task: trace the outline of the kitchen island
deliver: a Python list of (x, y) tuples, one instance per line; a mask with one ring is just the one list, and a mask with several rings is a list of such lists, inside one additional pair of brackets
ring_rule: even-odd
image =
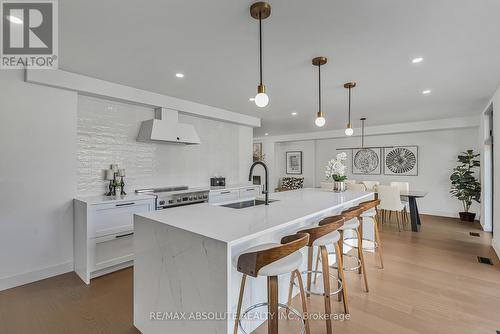
[[(336, 193), (321, 189), (302, 189), (293, 191), (271, 194), (272, 203), (239, 209), (205, 203), (137, 215), (134, 219), (134, 248), (135, 252), (134, 273), (134, 324), (143, 334), (158, 333), (232, 333), (233, 327), (232, 317), (236, 308), (241, 275), (235, 268), (236, 257), (246, 249), (259, 244), (279, 241), (282, 236), (295, 233), (301, 228), (312, 224), (327, 216), (340, 213), (343, 209), (373, 198), (373, 192), (350, 192)], [(248, 279), (243, 302), (244, 309), (253, 304), (265, 302), (267, 297), (265, 278)], [(279, 280), (279, 302), (286, 302), (289, 277), (282, 276)], [(256, 325), (254, 320), (246, 328), (253, 329)]]

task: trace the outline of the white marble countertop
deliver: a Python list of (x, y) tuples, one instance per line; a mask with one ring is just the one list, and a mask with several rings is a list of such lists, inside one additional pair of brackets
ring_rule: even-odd
[(338, 193), (323, 189), (314, 189), (308, 188), (299, 190), (274, 193), (270, 194), (270, 199), (277, 200), (267, 206), (262, 205), (241, 209), (226, 208), (216, 204), (203, 203), (142, 214), (140, 216), (168, 225), (230, 244), (241, 242), (270, 232), (329, 211), (351, 205), (355, 202), (366, 200), (373, 196), (373, 192), (355, 192), (349, 191)]
[(128, 194), (124, 196), (119, 195), (115, 196), (104, 196), (106, 195), (98, 196), (76, 197), (75, 200), (85, 203), (88, 205), (109, 204), (114, 203), (133, 201), (143, 200), (150, 199), (155, 199), (155, 196), (143, 194)]

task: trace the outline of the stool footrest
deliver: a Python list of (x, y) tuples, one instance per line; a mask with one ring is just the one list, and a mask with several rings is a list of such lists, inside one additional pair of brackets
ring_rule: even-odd
[[(355, 256), (348, 254), (344, 254), (343, 257), (345, 260), (346, 256), (347, 258), (356, 259), (357, 261), (357, 265), (353, 267), (346, 267), (346, 263), (344, 260), (344, 265), (343, 268), (344, 272), (349, 272), (358, 270), (361, 266), (361, 262), (359, 258)], [(334, 269), (338, 269), (338, 267), (335, 262), (335, 264), (332, 264), (330, 267)], [(334, 253), (328, 253), (331, 254), (336, 254)]]
[[(337, 281), (339, 286), (338, 287), (335, 291), (333, 291), (329, 294), (330, 296), (335, 295), (339, 293), (343, 290), (343, 282), (331, 273), (329, 273), (329, 276)], [(323, 274), (322, 271), (314, 270), (306, 270), (301, 272), (301, 275), (306, 275), (310, 273), (313, 274)], [(311, 291), (306, 289), (304, 289), (307, 294), (322, 296), (326, 295), (325, 294), (324, 292), (322, 293)], [(297, 287), (297, 285), (294, 279), (293, 285)]]
[[(344, 242), (343, 240), (344, 245), (357, 249), (357, 242), (358, 238), (356, 237), (347, 237), (349, 238), (344, 238)], [(374, 246), (372, 247), (367, 247), (362, 244), (362, 249), (365, 250), (371, 251), (377, 249), (379, 246), (378, 242), (374, 241), (375, 240), (367, 239), (364, 238), (361, 240), (373, 243)], [(347, 241), (356, 241), (352, 244), (345, 241)]]
[[(255, 304), (247, 308), (241, 315), (239, 320), (238, 318), (238, 326), (243, 333), (245, 334), (249, 334), (249, 333), (245, 331), (243, 327), (241, 322), (249, 312), (255, 309), (269, 305), (267, 301), (262, 303)], [(284, 304), (278, 303), (278, 307), (282, 309), (285, 309), (289, 311), (302, 320), (301, 323), (301, 329), (300, 334), (304, 334), (305, 332), (304, 318), (302, 314), (297, 310)]]

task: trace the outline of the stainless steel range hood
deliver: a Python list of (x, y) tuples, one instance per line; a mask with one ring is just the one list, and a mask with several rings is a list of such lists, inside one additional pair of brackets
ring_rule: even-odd
[(142, 122), (137, 140), (143, 142), (155, 142), (187, 144), (201, 144), (200, 139), (193, 125), (189, 124), (179, 123), (178, 118), (178, 111), (164, 108), (157, 108), (155, 111), (155, 118), (153, 119)]

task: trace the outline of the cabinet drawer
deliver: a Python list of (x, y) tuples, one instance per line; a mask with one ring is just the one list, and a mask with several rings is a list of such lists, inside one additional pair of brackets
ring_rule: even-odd
[(249, 186), (251, 187), (246, 187), (239, 190), (239, 194), (240, 198), (252, 198), (259, 197), (260, 193), (260, 187), (258, 186)]
[(91, 216), (88, 222), (88, 236), (92, 238), (124, 232), (133, 230), (133, 218), (134, 214), (148, 212), (153, 210), (154, 200), (150, 200), (146, 201), (135, 201), (115, 203), (114, 204), (96, 205), (91, 208)]
[(239, 189), (235, 189), (233, 190), (223, 190), (211, 191), (209, 194), (209, 202), (213, 203), (217, 203), (231, 201), (240, 199), (239, 198)]
[(91, 244), (89, 258), (91, 271), (99, 270), (125, 262), (133, 260), (133, 231), (128, 231), (128, 232), (96, 238), (90, 240)]

